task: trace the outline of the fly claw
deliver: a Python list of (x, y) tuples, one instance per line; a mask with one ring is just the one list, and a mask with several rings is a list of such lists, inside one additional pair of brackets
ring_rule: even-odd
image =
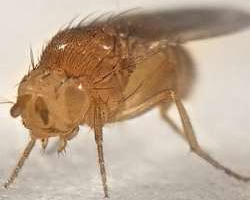
[(61, 137), (60, 136), (57, 150), (58, 154), (59, 154), (63, 152), (66, 153), (67, 140), (65, 138)]
[(44, 153), (46, 149), (47, 148), (49, 139), (48, 138), (44, 138), (42, 139), (41, 140), (41, 146)]

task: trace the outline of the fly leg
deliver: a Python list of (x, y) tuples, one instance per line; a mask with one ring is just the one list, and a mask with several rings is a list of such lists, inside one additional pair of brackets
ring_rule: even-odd
[[(181, 119), (182, 125), (184, 131), (183, 132), (177, 131), (177, 133), (180, 133), (185, 139), (188, 143), (192, 152), (193, 152), (216, 168), (221, 170), (225, 172), (228, 175), (238, 180), (248, 182), (246, 181), (250, 181), (250, 177), (246, 177), (241, 175), (226, 167), (216, 160), (201, 148), (194, 133), (190, 120), (186, 111), (183, 105), (178, 97), (175, 92), (171, 92), (171, 98), (172, 100), (175, 104), (179, 113)], [(169, 119), (170, 124), (171, 126), (171, 122)], [(175, 130), (178, 127), (176, 126)]]
[(41, 138), (41, 144), (42, 150), (44, 153), (48, 145), (49, 139), (47, 138), (43, 138), (42, 140)]
[(102, 129), (103, 125), (102, 120), (101, 111), (99, 107), (100, 106), (96, 106), (94, 110), (94, 127), (95, 141), (97, 146), (98, 160), (99, 165), (100, 169), (101, 178), (104, 192), (104, 197), (108, 199), (109, 195), (107, 183), (107, 177), (106, 172), (104, 159), (103, 144), (103, 134)]
[(153, 97), (150, 98), (143, 103), (137, 106), (135, 106), (120, 112), (116, 117), (117, 121), (131, 118), (140, 114), (160, 104), (168, 103), (173, 102), (176, 106), (181, 119), (183, 130), (183, 131), (180, 130), (171, 119), (164, 115), (164, 119), (168, 121), (173, 128), (187, 141), (189, 145), (192, 152), (193, 152), (216, 168), (221, 170), (223, 171), (228, 175), (238, 180), (245, 181), (250, 181), (250, 177), (246, 177), (239, 174), (224, 166), (217, 161), (202, 149), (199, 144), (194, 133), (190, 120), (184, 107), (180, 100), (176, 94), (173, 90), (166, 90), (161, 92)]
[(6, 189), (14, 182), (22, 168), (25, 162), (29, 156), (35, 144), (36, 140), (33, 138), (31, 138), (31, 139), (25, 148), (21, 156), (16, 165), (9, 178), (5, 183), (4, 186)]

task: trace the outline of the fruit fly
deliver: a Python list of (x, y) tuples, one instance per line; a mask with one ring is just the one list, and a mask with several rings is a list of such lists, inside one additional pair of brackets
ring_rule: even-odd
[[(97, 148), (98, 160), (103, 188), (105, 198), (109, 196), (103, 149), (103, 127), (107, 124), (132, 118), (137, 116), (159, 105), (162, 117), (174, 127), (172, 128), (178, 129), (166, 114), (167, 109), (172, 103), (176, 106), (181, 120), (183, 131), (177, 131), (188, 144), (192, 152), (193, 152), (213, 166), (236, 179), (244, 181), (250, 181), (250, 179), (237, 173), (221, 164), (202, 149), (196, 138), (190, 120), (181, 100), (186, 95), (181, 83), (188, 72), (184, 72), (181, 68), (181, 61), (189, 56), (182, 45), (185, 41), (192, 39), (193, 35), (189, 33), (187, 38), (183, 37), (172, 37), (169, 26), (158, 23), (158, 28), (166, 27), (162, 35), (156, 27), (157, 23), (152, 23), (153, 16), (148, 20), (139, 15), (135, 18), (131, 17), (123, 18), (128, 13), (121, 13), (117, 15), (111, 15), (104, 20), (100, 20), (102, 16), (88, 24), (85, 19), (75, 26), (70, 25), (57, 32), (44, 49), (38, 62), (35, 64), (31, 55), (31, 68), (19, 83), (17, 99), (10, 111), (12, 117), (21, 117), (23, 124), (29, 131), (30, 139), (17, 164), (4, 186), (7, 188), (13, 183), (37, 141), (41, 142), (42, 148), (45, 150), (51, 137), (59, 137), (58, 153), (64, 151), (69, 140), (76, 136), (81, 125), (86, 125), (92, 128)], [(151, 26), (144, 26), (146, 21)]]

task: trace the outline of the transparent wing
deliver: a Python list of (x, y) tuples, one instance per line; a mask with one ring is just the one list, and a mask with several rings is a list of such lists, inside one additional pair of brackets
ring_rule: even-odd
[(113, 27), (115, 31), (128, 38), (130, 48), (129, 49), (132, 60), (136, 63), (144, 61), (144, 59), (156, 54), (167, 46), (172, 46), (179, 45), (192, 40), (204, 39), (226, 35), (231, 34), (244, 29), (250, 25), (250, 15), (247, 13), (241, 10), (229, 8), (216, 8), (209, 7), (205, 8), (189, 8), (165, 10), (154, 10), (132, 9), (113, 15), (109, 13), (105, 13), (99, 16), (96, 20), (92, 21), (91, 25), (99, 25), (104, 26), (109, 23), (109, 27)]
[(129, 31), (129, 35), (149, 41), (158, 40), (165, 40), (185, 42), (192, 40), (203, 39), (230, 34), (246, 28), (250, 25), (250, 15), (247, 13), (241, 10), (229, 8), (187, 8), (185, 9), (157, 10), (151, 11), (143, 11), (142, 9), (129, 11), (111, 18), (111, 23), (117, 26), (121, 29)]
[(194, 77), (192, 59), (184, 48), (180, 44), (193, 40), (203, 39), (230, 34), (246, 28), (250, 25), (250, 16), (245, 12), (240, 10), (228, 8), (190, 8), (186, 9), (180, 9), (162, 10), (146, 11), (141, 9), (128, 11), (115, 15), (111, 15), (107, 13), (92, 21), (91, 25), (95, 25), (106, 26), (108, 31), (112, 29), (122, 37), (127, 38), (131, 63), (133, 70), (129, 78), (128, 84), (124, 92), (123, 110), (129, 109), (144, 102), (146, 100), (163, 90), (172, 89), (176, 91), (181, 98), (185, 97), (189, 93)]

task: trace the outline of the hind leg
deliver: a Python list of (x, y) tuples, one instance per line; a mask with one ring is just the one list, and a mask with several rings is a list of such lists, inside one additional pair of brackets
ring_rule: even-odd
[[(171, 96), (171, 97), (177, 108), (182, 122), (183, 132), (177, 129), (178, 128), (177, 126), (173, 126), (174, 123), (166, 116), (165, 118), (170, 124), (174, 129), (176, 129), (179, 134), (184, 137), (184, 138), (188, 143), (190, 147), (191, 151), (192, 151), (200, 157), (207, 161), (209, 163), (216, 168), (221, 170), (225, 172), (228, 175), (238, 180), (245, 181), (250, 181), (250, 177), (246, 177), (241, 175), (226, 167), (212, 157), (206, 152), (201, 148), (194, 133), (190, 120), (184, 107), (177, 95), (173, 92), (172, 91)], [(163, 111), (160, 113), (164, 114)]]
[(223, 171), (228, 175), (238, 180), (245, 181), (250, 181), (250, 177), (245, 177), (224, 166), (212, 157), (201, 148), (197, 140), (192, 127), (190, 120), (184, 107), (179, 98), (175, 92), (171, 90), (166, 90), (162, 92), (147, 100), (143, 103), (135, 107), (133, 107), (122, 112), (118, 115), (118, 120), (128, 119), (129, 118), (138, 115), (146, 110), (148, 110), (153, 107), (160, 104), (165, 103), (173, 102), (177, 108), (179, 114), (181, 119), (183, 130), (183, 131), (180, 130), (170, 118), (168, 118), (164, 112), (163, 107), (162, 108), (161, 112), (165, 119), (176, 131), (178, 133), (185, 139), (190, 147), (191, 151), (209, 163), (216, 168), (221, 170)]

